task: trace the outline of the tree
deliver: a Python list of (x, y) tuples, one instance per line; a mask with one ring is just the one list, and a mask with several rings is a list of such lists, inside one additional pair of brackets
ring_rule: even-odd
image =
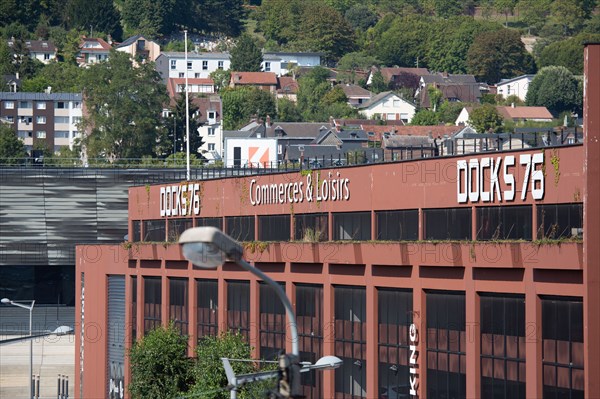
[(123, 32), (120, 24), (121, 16), (114, 4), (112, 0), (96, 0), (92, 2), (85, 0), (68, 0), (65, 10), (67, 16), (68, 26), (72, 28), (87, 30), (91, 28), (97, 32), (103, 32), (110, 35), (117, 40), (121, 40)]
[(295, 103), (287, 98), (283, 98), (278, 100), (277, 107), (277, 113), (278, 117), (277, 120), (283, 122), (302, 122), (302, 116), (299, 111)]
[(411, 125), (431, 126), (439, 124), (439, 119), (437, 114), (433, 111), (425, 109), (422, 109), (415, 113), (415, 114), (411, 120)]
[(173, 398), (182, 392), (186, 392), (191, 381), (191, 375), (192, 365), (186, 356), (187, 348), (187, 336), (181, 335), (171, 324), (168, 328), (160, 327), (151, 331), (141, 339), (135, 342), (129, 353), (131, 376), (131, 382), (128, 388), (132, 398)]
[(551, 14), (551, 21), (561, 26), (564, 30), (565, 35), (570, 35), (579, 32), (583, 26), (585, 20), (589, 18), (596, 2), (595, 0), (554, 0), (550, 6)]
[(437, 111), (439, 121), (440, 123), (449, 124), (454, 124), (459, 115), (463, 108), (464, 108), (465, 104), (460, 102), (451, 102), (446, 100), (440, 105), (438, 113)]
[[(245, 342), (242, 335), (226, 331), (217, 336), (205, 336), (198, 344), (196, 348), (197, 361), (194, 367), (193, 372), (196, 383), (190, 391), (191, 396), (207, 399), (226, 399), (230, 397), (230, 393), (222, 388), (229, 384), (220, 358), (237, 359), (250, 359), (252, 348)], [(255, 382), (246, 385), (238, 390), (238, 398), (244, 399), (264, 397), (265, 384)], [(255, 373), (259, 369), (251, 362), (240, 362), (232, 361), (231, 365), (236, 375)], [(272, 367), (262, 367), (262, 370), (274, 369)], [(275, 384), (272, 380), (269, 385), (273, 386)]]
[(526, 99), (526, 104), (532, 106), (545, 106), (555, 117), (564, 111), (581, 113), (581, 94), (578, 81), (569, 70), (561, 66), (549, 66), (540, 69), (530, 84)]
[(228, 87), (230, 83), (231, 78), (231, 74), (230, 70), (224, 70), (218, 69), (214, 71), (208, 76), (213, 80), (215, 86), (215, 90), (220, 93), (220, 92)]
[(437, 107), (441, 102), (443, 95), (442, 91), (434, 86), (428, 86), (427, 88), (427, 92), (429, 97), (430, 107), (435, 112), (437, 111)]
[(23, 162), (27, 155), (23, 142), (19, 139), (11, 128), (1, 123), (0, 124), (0, 164), (18, 164)]
[(378, 68), (378, 70), (374, 72), (372, 78), (370, 87), (371, 91), (377, 94), (386, 91), (388, 87), (387, 86), (384, 80), (384, 78), (380, 70)]
[(92, 65), (85, 73), (83, 82), (88, 115), (84, 117), (81, 125), (88, 133), (83, 142), (89, 157), (106, 157), (110, 159), (131, 158), (140, 158), (145, 155), (155, 154), (157, 140), (162, 136), (162, 127), (161, 112), (168, 99), (165, 88), (152, 63), (143, 63), (135, 68), (129, 55), (122, 52), (112, 51), (107, 62)]
[(513, 13), (517, 0), (494, 0), (494, 8), (495, 8), (497, 12), (502, 12), (505, 16), (506, 25), (508, 22), (508, 15)]
[(262, 52), (255, 43), (253, 39), (248, 34), (243, 34), (237, 41), (235, 47), (230, 51), (231, 67), (232, 71), (255, 72), (261, 71), (261, 64), (263, 60)]
[(299, 79), (299, 88), (297, 96), (297, 102), (299, 111), (301, 112), (305, 121), (311, 121), (316, 119), (315, 115), (319, 114), (323, 111), (321, 108), (321, 99), (328, 93), (331, 88), (330, 84), (326, 80), (325, 76), (320, 72), (327, 71), (323, 68), (317, 68)]
[(535, 64), (532, 57), (526, 50), (518, 32), (512, 30), (504, 29), (500, 31), (483, 33), (475, 39), (469, 50), (467, 64), (469, 73), (473, 74), (479, 79), (491, 84), (499, 82), (501, 78), (507, 78), (535, 72)]
[(353, 52), (344, 55), (338, 62), (337, 66), (338, 74), (338, 80), (350, 83), (356, 83), (357, 79), (356, 76), (356, 72), (366, 72), (373, 66), (381, 63), (376, 58), (361, 52)]
[[(386, 65), (395, 65), (409, 67), (415, 67), (419, 61), (419, 66), (426, 66), (423, 60), (424, 55), (427, 54), (428, 43), (431, 27), (431, 19), (427, 17), (417, 15), (404, 18), (395, 18), (388, 28), (379, 36), (373, 37), (374, 55)], [(385, 24), (387, 20), (383, 19), (378, 24)], [(377, 31), (377, 25), (374, 30)]]
[[(164, 124), (166, 133), (166, 137), (161, 142), (161, 148), (157, 154), (161, 156), (166, 156), (174, 153), (186, 151), (186, 111), (185, 92), (177, 96), (174, 106), (171, 109), (171, 116), (164, 119)], [(188, 105), (189, 115), (190, 154), (197, 154), (199, 149), (203, 143), (202, 137), (198, 133), (199, 124), (195, 116), (199, 108), (193, 102), (193, 98), (189, 97), (189, 107)]]
[(546, 21), (550, 11), (551, 0), (520, 0), (517, 5), (522, 21), (526, 23), (531, 33), (536, 33), (540, 31), (544, 25)]
[(43, 92), (50, 86), (53, 92), (81, 92), (83, 89), (82, 81), (85, 70), (73, 64), (61, 62), (51, 62), (43, 67), (34, 77), (23, 81), (23, 91), (28, 92)]
[(494, 105), (488, 104), (483, 104), (482, 106), (472, 110), (470, 116), (468, 123), (479, 133), (486, 133), (491, 131), (496, 132), (502, 127), (503, 121), (503, 117), (499, 113)]
[(376, 13), (371, 10), (367, 4), (361, 3), (357, 3), (346, 11), (344, 15), (346, 19), (354, 29), (365, 31), (369, 28), (373, 26), (377, 23), (378, 17)]
[(563, 66), (570, 70), (575, 75), (583, 75), (583, 51), (585, 42), (600, 41), (600, 34), (589, 34), (583, 33), (567, 39), (552, 43), (544, 47), (538, 58), (538, 63), (540, 67), (551, 66), (549, 65)]
[(274, 97), (268, 92), (253, 87), (235, 88), (234, 89), (228, 88), (221, 92), (223, 108), (223, 126), (225, 130), (236, 130), (249, 122), (253, 118), (266, 118), (267, 114), (276, 119), (276, 107)]

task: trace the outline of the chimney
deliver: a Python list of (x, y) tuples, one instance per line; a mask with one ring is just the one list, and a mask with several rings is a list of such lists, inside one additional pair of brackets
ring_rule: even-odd
[(271, 125), (271, 119), (270, 115), (267, 115), (266, 118), (266, 125), (265, 125), (268, 129)]
[(513, 108), (515, 108), (515, 104), (513, 101), (511, 104), (512, 109)]

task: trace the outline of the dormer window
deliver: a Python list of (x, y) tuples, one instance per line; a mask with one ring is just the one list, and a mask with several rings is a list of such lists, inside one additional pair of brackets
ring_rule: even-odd
[(274, 131), (276, 136), (278, 137), (282, 137), (285, 133), (283, 129), (279, 126), (277, 127), (276, 127)]

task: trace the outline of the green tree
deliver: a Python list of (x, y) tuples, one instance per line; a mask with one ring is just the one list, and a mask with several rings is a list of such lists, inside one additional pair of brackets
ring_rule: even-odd
[(65, 8), (67, 21), (70, 28), (82, 29), (86, 31), (91, 28), (96, 32), (103, 32), (110, 35), (117, 40), (121, 40), (123, 32), (120, 24), (121, 16), (114, 4), (112, 0), (96, 0), (92, 2), (85, 0), (68, 0)]
[(590, 17), (591, 13), (595, 6), (596, 0), (554, 0), (550, 6), (551, 14), (551, 21), (559, 25), (563, 28), (566, 35), (570, 35), (581, 30), (586, 19)]
[(218, 69), (214, 71), (208, 76), (213, 80), (215, 86), (215, 90), (220, 93), (223, 90), (229, 87), (230, 82), (231, 78), (231, 74), (230, 70), (220, 70)]
[(43, 67), (34, 77), (24, 80), (22, 90), (26, 92), (44, 92), (49, 86), (55, 92), (81, 92), (83, 89), (82, 79), (85, 70), (69, 63), (51, 62)]
[[(380, 35), (376, 35), (373, 39), (374, 51), (374, 55), (386, 65), (395, 65), (407, 67), (414, 67), (418, 63), (421, 67), (426, 65), (423, 58), (427, 51), (429, 38), (431, 27), (431, 19), (427, 17), (417, 15), (404, 18), (395, 18), (388, 28)], [(385, 19), (382, 19), (378, 24), (386, 24)]]
[(377, 94), (386, 91), (388, 87), (384, 80), (384, 78), (380, 70), (378, 68), (378, 70), (374, 72), (372, 78), (370, 88), (371, 91)]
[(236, 43), (236, 46), (230, 51), (231, 67), (232, 71), (255, 72), (261, 71), (261, 65), (263, 58), (261, 51), (250, 36), (246, 34), (242, 34)]
[(377, 23), (378, 17), (376, 13), (366, 4), (362, 3), (357, 3), (347, 10), (344, 15), (346, 19), (354, 29), (356, 29), (364, 31), (373, 26)]
[(499, 113), (494, 105), (488, 104), (483, 104), (482, 106), (472, 110), (470, 116), (468, 123), (479, 133), (486, 133), (491, 131), (496, 132), (502, 127), (503, 121), (503, 117)]
[(500, 31), (483, 33), (475, 39), (469, 50), (467, 64), (469, 73), (486, 82), (492, 84), (499, 82), (501, 78), (509, 78), (529, 73), (535, 72), (535, 64), (532, 57), (526, 50), (518, 32), (511, 30), (505, 29)]
[(494, 8), (495, 8), (497, 12), (503, 13), (505, 16), (505, 22), (507, 25), (508, 21), (508, 15), (512, 15), (514, 11), (514, 9), (516, 5), (517, 0), (494, 0)]
[(436, 112), (438, 107), (442, 100), (443, 96), (443, 95), (442, 91), (437, 88), (433, 86), (428, 86), (427, 88), (427, 92), (429, 97), (430, 103), (430, 108), (435, 112)]
[(411, 120), (411, 125), (430, 126), (439, 124), (439, 118), (437, 113), (433, 111), (425, 109), (422, 109), (415, 113), (415, 114)]
[(446, 100), (441, 104), (437, 113), (438, 117), (440, 123), (449, 124), (454, 124), (459, 115), (463, 108), (464, 108), (465, 104), (460, 102), (450, 102)]
[(277, 106), (277, 110), (278, 120), (284, 122), (302, 122), (302, 116), (299, 111), (295, 103), (288, 99), (284, 98), (278, 100)]
[(323, 111), (321, 108), (321, 99), (328, 93), (331, 88), (330, 84), (326, 80), (325, 75), (322, 74), (322, 71), (327, 71), (323, 68), (317, 68), (308, 74), (300, 78), (298, 82), (299, 86), (297, 97), (298, 108), (302, 114), (305, 121), (311, 121), (316, 119), (315, 115), (319, 114)]
[(345, 93), (341, 87), (338, 85), (329, 90), (321, 99), (320, 102), (323, 105), (328, 106), (337, 103), (347, 103), (348, 99)]
[(176, 397), (182, 392), (186, 392), (191, 381), (192, 364), (186, 356), (187, 348), (187, 336), (181, 335), (171, 324), (168, 328), (160, 327), (151, 331), (140, 340), (136, 341), (129, 353), (131, 376), (131, 382), (128, 388), (132, 398), (163, 398), (168, 399)]
[(520, 0), (517, 5), (519, 12), (522, 21), (526, 23), (529, 29), (530, 33), (536, 33), (540, 31), (544, 25), (550, 12), (550, 8), (551, 0)]
[(549, 65), (563, 66), (570, 70), (575, 75), (583, 75), (583, 51), (585, 42), (600, 41), (600, 34), (590, 34), (582, 33), (578, 35), (567, 39), (552, 43), (544, 47), (537, 60), (540, 67), (551, 66)]
[[(0, 75), (5, 75), (14, 73), (15, 67), (12, 61), (13, 60), (12, 56), (12, 52), (10, 48), (7, 43), (7, 41), (2, 39), (0, 42)], [(5, 92), (5, 89), (1, 90)]]
[(245, 88), (238, 88), (234, 89), (228, 88), (221, 92), (223, 107), (223, 127), (227, 130), (236, 130), (249, 122), (253, 118), (266, 118), (267, 114), (276, 119), (277, 112), (274, 97), (268, 92), (253, 87)]
[[(252, 348), (245, 342), (241, 334), (235, 334), (228, 331), (216, 336), (207, 336), (200, 341), (196, 348), (197, 361), (194, 367), (193, 372), (196, 383), (190, 391), (191, 395), (205, 399), (226, 399), (230, 397), (230, 393), (222, 388), (229, 384), (220, 358), (237, 359), (250, 359)], [(238, 390), (238, 399), (263, 398), (266, 385), (254, 382), (246, 385)], [(251, 362), (240, 362), (232, 361), (231, 365), (236, 375), (254, 373), (260, 370)], [(274, 387), (275, 381), (266, 383)]]
[(19, 139), (11, 128), (0, 122), (0, 164), (19, 164), (23, 162), (27, 155), (23, 142)]
[(337, 77), (339, 81), (350, 83), (356, 83), (358, 79), (357, 80), (356, 72), (367, 72), (373, 66), (381, 63), (376, 58), (361, 52), (353, 52), (344, 55), (338, 62), (337, 67), (338, 73)]
[[(166, 136), (161, 142), (160, 150), (158, 151), (158, 155), (165, 156), (178, 152), (186, 151), (186, 105), (184, 92), (177, 96), (175, 103), (170, 109), (171, 113), (170, 117), (164, 118), (164, 124)], [(189, 96), (189, 104), (188, 108), (189, 114), (190, 154), (197, 154), (199, 149), (203, 143), (202, 137), (198, 133), (199, 124), (195, 116), (199, 108), (193, 103), (193, 96)]]
[(112, 51), (107, 62), (92, 65), (84, 74), (84, 92), (88, 113), (83, 119), (81, 126), (89, 132), (83, 140), (89, 157), (126, 158), (140, 158), (145, 155), (155, 154), (157, 140), (162, 136), (162, 127), (161, 112), (168, 99), (165, 88), (152, 63), (143, 63), (135, 68), (129, 55), (122, 52)]
[(555, 117), (564, 112), (574, 112), (581, 113), (581, 92), (579, 88), (579, 82), (567, 68), (560, 66), (549, 66), (540, 69), (530, 84), (526, 99), (526, 104), (530, 106), (545, 106)]

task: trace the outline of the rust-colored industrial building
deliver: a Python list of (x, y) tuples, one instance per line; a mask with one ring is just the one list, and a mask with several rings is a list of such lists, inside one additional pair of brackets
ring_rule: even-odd
[(345, 362), (335, 371), (315, 372), (302, 380), (307, 398), (477, 398), (595, 398), (600, 394), (600, 175), (600, 44), (586, 45), (584, 143), (511, 151), (476, 153), (459, 156), (288, 173), (239, 177), (131, 188), (129, 198), (129, 239), (126, 245), (77, 246), (76, 292), (81, 295), (76, 308), (77, 336), (75, 395), (82, 398), (123, 397), (129, 377), (127, 351), (133, 340), (158, 325), (166, 325), (171, 319), (189, 338), (190, 356), (199, 338), (228, 329), (241, 332), (253, 346), (256, 357), (271, 358), (283, 349), (290, 351), (292, 343), (286, 340), (285, 312), (271, 288), (230, 262), (215, 270), (195, 269), (182, 255), (176, 239), (187, 227), (211, 225), (246, 243), (244, 258), (282, 284), (297, 313), (301, 359), (314, 362), (323, 355), (335, 355)]

